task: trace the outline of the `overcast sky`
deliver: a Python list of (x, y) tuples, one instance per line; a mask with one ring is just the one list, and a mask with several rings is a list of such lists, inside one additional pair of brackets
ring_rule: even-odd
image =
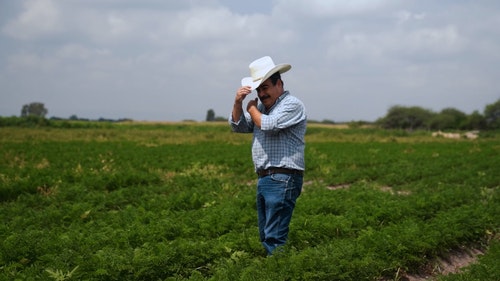
[(0, 0), (0, 116), (19, 116), (23, 105), (33, 102), (42, 102), (49, 111), (48, 117), (113, 118), (159, 121), (204, 120), (209, 109), (213, 109), (217, 116), (228, 117), (242, 77), (249, 76), (248, 64), (255, 59), (269, 54), (276, 63), (290, 63), (293, 69), (282, 76), (285, 88), (304, 102), (310, 119), (341, 121), (361, 120), (372, 121), (384, 116), (392, 105), (418, 106), (438, 112), (444, 108), (452, 107), (469, 114), (476, 110), (483, 114), (484, 107), (500, 99), (500, 1), (496, 0), (279, 0), (270, 1), (190, 0)]

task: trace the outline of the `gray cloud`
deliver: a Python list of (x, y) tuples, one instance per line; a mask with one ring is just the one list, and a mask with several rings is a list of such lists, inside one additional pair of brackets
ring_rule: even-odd
[(45, 102), (51, 116), (68, 117), (73, 114), (83, 117), (132, 118), (138, 120), (203, 120), (208, 109), (214, 109), (217, 115), (228, 116), (240, 78), (248, 75), (248, 63), (262, 55), (271, 55), (276, 63), (289, 62), (294, 68), (283, 77), (287, 89), (305, 101), (310, 119), (329, 119), (338, 121), (373, 120), (384, 115), (391, 105), (415, 105), (436, 110), (452, 106), (469, 114), (500, 98), (500, 92), (495, 82), (500, 75), (498, 67), (500, 60), (499, 4), (494, 1), (391, 1), (387, 0), (323, 1), (278, 0), (244, 2), (228, 1), (132, 1), (101, 0), (83, 1), (28, 0), (24, 1), (3, 1), (0, 5), (0, 62), (0, 116), (18, 115), (23, 104), (35, 101)]

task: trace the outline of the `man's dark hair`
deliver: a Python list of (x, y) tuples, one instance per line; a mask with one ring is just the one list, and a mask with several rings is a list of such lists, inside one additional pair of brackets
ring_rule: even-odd
[[(273, 74), (270, 76), (271, 82), (274, 85), (276, 85), (277, 81), (280, 80), (281, 80), (281, 76), (279, 71), (277, 71), (277, 72)], [(283, 80), (282, 83), (284, 86)]]

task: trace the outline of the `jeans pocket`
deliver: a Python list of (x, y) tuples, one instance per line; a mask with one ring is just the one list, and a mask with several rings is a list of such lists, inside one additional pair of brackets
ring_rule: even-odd
[(294, 204), (295, 204), (295, 200), (300, 196), (301, 192), (301, 181), (300, 183), (296, 182), (295, 178), (291, 175), (287, 174), (273, 174), (272, 176), (271, 174), (271, 179), (277, 183), (281, 183), (280, 184), (284, 190), (283, 197), (284, 195), (283, 199)]
[(287, 186), (289, 181), (291, 177), (290, 175), (286, 174), (273, 174), (272, 173), (271, 178), (273, 181), (277, 181), (285, 184), (285, 186)]

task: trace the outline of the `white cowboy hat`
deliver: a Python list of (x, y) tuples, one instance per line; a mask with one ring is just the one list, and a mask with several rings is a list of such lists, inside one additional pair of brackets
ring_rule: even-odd
[(258, 59), (254, 61), (249, 65), (251, 77), (246, 77), (241, 80), (241, 86), (250, 86), (252, 90), (253, 90), (259, 87), (261, 83), (268, 79), (272, 75), (277, 72), (284, 73), (291, 69), (291, 64), (283, 64), (275, 65), (272, 59), (268, 55)]

